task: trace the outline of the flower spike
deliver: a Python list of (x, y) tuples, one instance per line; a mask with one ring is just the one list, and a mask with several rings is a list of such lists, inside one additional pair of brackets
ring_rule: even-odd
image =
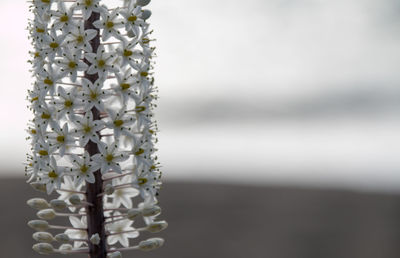
[[(118, 6), (107, 6), (100, 0), (32, 0), (29, 8), (33, 17), (28, 23), (29, 35), (33, 48), (30, 52), (33, 77), (33, 88), (27, 92), (28, 108), (33, 112), (33, 119), (29, 121), (27, 131), (32, 153), (28, 154), (25, 169), (28, 183), (36, 190), (44, 194), (59, 194), (55, 199), (32, 198), (26, 203), (36, 211), (37, 219), (28, 222), (28, 226), (35, 230), (33, 237), (37, 242), (32, 249), (41, 254), (65, 254), (86, 253), (91, 258), (121, 258), (124, 251), (135, 250), (149, 251), (162, 246), (165, 241), (159, 237), (145, 240), (141, 237), (142, 232), (157, 233), (169, 226), (166, 221), (157, 219), (161, 212), (157, 199), (161, 183), (161, 173), (155, 150), (157, 127), (153, 117), (154, 102), (157, 98), (157, 88), (154, 84), (153, 71), (154, 47), (150, 46), (152, 40), (148, 22), (152, 11), (143, 8), (149, 6), (150, 0), (125, 0)], [(55, 218), (64, 219), (64, 226), (50, 223)], [(135, 226), (140, 221), (143, 226)]]

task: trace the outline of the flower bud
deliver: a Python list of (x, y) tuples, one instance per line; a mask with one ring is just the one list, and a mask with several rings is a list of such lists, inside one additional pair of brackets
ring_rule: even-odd
[(73, 246), (70, 244), (63, 244), (58, 248), (60, 249), (58, 249), (61, 254), (68, 254), (70, 250), (71, 251), (73, 250)]
[(142, 208), (142, 215), (146, 217), (149, 216), (155, 216), (161, 213), (161, 208), (159, 206), (155, 205), (153, 206), (151, 206)]
[(98, 245), (99, 244), (101, 239), (100, 238), (100, 237), (98, 233), (94, 234), (93, 234), (90, 239), (90, 242), (95, 245)]
[(142, 10), (142, 12), (140, 16), (143, 20), (148, 20), (146, 19), (150, 18), (151, 14), (152, 14), (150, 10), (144, 9), (146, 10)]
[(65, 209), (66, 207), (67, 209), (67, 204), (66, 202), (62, 200), (55, 199), (50, 201), (50, 206), (55, 210), (60, 211)]
[(137, 5), (141, 6), (145, 6), (149, 4), (151, 0), (137, 0), (136, 3)]
[(72, 195), (69, 199), (70, 203), (74, 205), (80, 205), (81, 203), (81, 198), (77, 195)]
[(139, 244), (139, 249), (144, 251), (148, 251), (153, 250), (160, 247), (164, 244), (164, 240), (161, 238), (151, 238), (144, 241), (141, 241)]
[(133, 220), (141, 213), (140, 210), (136, 209), (131, 209), (130, 210), (129, 209), (127, 213), (127, 217), (129, 220)]
[(52, 245), (48, 243), (39, 243), (32, 246), (33, 250), (41, 254), (50, 254), (54, 252), (54, 249)]
[(32, 228), (37, 231), (44, 231), (48, 229), (49, 227), (49, 225), (47, 221), (41, 220), (32, 220), (28, 222), (28, 226)]
[(40, 210), (49, 208), (49, 206), (48, 202), (44, 199), (40, 198), (33, 198), (29, 200), (28, 199), (27, 203), (30, 207), (35, 209)]
[(109, 258), (122, 258), (122, 256), (120, 252), (118, 251), (110, 253), (106, 256)]
[(41, 192), (47, 193), (46, 192), (46, 185), (42, 183), (37, 182), (33, 182), (29, 184), (33, 187), (31, 188), (33, 188), (38, 191)]
[(104, 189), (104, 192), (108, 195), (112, 195), (114, 193), (115, 189), (111, 184), (107, 184)]
[(70, 242), (70, 238), (67, 234), (63, 233), (59, 233), (61, 234), (58, 234), (54, 237), (57, 242), (64, 243), (68, 243)]
[(168, 227), (168, 223), (165, 221), (157, 221), (150, 223), (147, 227), (147, 231), (154, 233), (156, 233), (161, 231), (167, 228)]
[(53, 241), (54, 241), (54, 239), (51, 233), (45, 232), (35, 232), (33, 235), (33, 239), (39, 242), (44, 242), (49, 243)]
[(47, 220), (51, 220), (55, 218), (56, 216), (56, 214), (53, 209), (45, 209), (38, 211), (36, 215), (41, 219)]

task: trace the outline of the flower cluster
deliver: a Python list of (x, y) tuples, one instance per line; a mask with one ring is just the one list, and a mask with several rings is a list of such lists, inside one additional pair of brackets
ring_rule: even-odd
[[(40, 198), (34, 198), (28, 201), (29, 206), (39, 210), (37, 216), (41, 219), (31, 221), (27, 224), (38, 231), (33, 236), (39, 243), (32, 248), (40, 253), (66, 253), (87, 252), (93, 257), (101, 257), (106, 254), (110, 257), (120, 257), (120, 251), (134, 249), (149, 250), (162, 246), (162, 238), (150, 238), (131, 246), (130, 239), (138, 238), (141, 231), (158, 232), (166, 228), (167, 222), (157, 220), (160, 210), (157, 200), (161, 174), (155, 146), (158, 128), (153, 118), (154, 101), (157, 97), (157, 91), (152, 74), (154, 48), (150, 46), (152, 32), (147, 21), (152, 13), (145, 8), (151, 0), (124, 0), (121, 6), (107, 7), (98, 0), (33, 0), (30, 7), (33, 17), (29, 22), (29, 35), (34, 49), (31, 53), (32, 72), (35, 78), (32, 89), (28, 91), (29, 109), (35, 114), (28, 126), (29, 140), (32, 146), (31, 153), (27, 155), (26, 170), (28, 181), (35, 189), (49, 194), (58, 193), (58, 198), (50, 201)], [(69, 218), (69, 226), (51, 225), (47, 221), (59, 216)], [(54, 236), (47, 229), (65, 230)], [(53, 248), (52, 242), (61, 243), (58, 248)], [(133, 226), (135, 221), (142, 222), (142, 226)], [(104, 228), (90, 228), (97, 224)]]

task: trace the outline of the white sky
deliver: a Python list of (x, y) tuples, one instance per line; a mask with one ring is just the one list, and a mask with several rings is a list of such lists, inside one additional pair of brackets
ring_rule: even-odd
[[(166, 176), (172, 178), (193, 178), (205, 180), (252, 182), (285, 182), (360, 188), (393, 189), (400, 186), (399, 164), (396, 158), (400, 150), (399, 139), (400, 119), (379, 120), (367, 119), (315, 121), (311, 123), (298, 121), (272, 122), (264, 117), (244, 122), (241, 117), (250, 115), (253, 105), (263, 106), (272, 103), (280, 103), (278, 107), (284, 109), (286, 104), (313, 95), (342, 91), (373, 89), (383, 92), (399, 92), (400, 42), (399, 8), (392, 0), (250, 0), (246, 1), (216, 0), (153, 0), (151, 6), (154, 15), (150, 20), (155, 31), (157, 51), (156, 79), (160, 88), (160, 157), (164, 164)], [(1, 147), (0, 151), (1, 173), (21, 171), (27, 146), (24, 129), (30, 115), (26, 108), (25, 95), (31, 81), (26, 60), (29, 47), (26, 30), (27, 4), (22, 1), (2, 0), (0, 4), (0, 23), (1, 41), (0, 83), (4, 92), (0, 95)], [(224, 114), (218, 123), (208, 121), (206, 116), (198, 116), (185, 113), (198, 107), (211, 115), (218, 108), (218, 100), (248, 106), (249, 110), (224, 121)]]

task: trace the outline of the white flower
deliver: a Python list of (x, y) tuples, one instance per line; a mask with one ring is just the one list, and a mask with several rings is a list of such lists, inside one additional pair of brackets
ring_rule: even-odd
[(102, 89), (103, 85), (103, 81), (100, 78), (93, 83), (84, 77), (82, 80), (82, 90), (80, 98), (85, 106), (83, 110), (88, 111), (95, 107), (100, 111), (104, 111), (104, 99), (107, 97), (107, 93)]
[(70, 133), (68, 129), (68, 125), (66, 122), (63, 126), (63, 128), (60, 128), (58, 124), (54, 123), (51, 129), (52, 129), (54, 133), (51, 133), (49, 137), (51, 143), (54, 148), (57, 148), (61, 157), (64, 156), (65, 152), (70, 146), (74, 145), (75, 140), (73, 136)]
[[(75, 191), (80, 191), (83, 185), (84, 184), (79, 184), (75, 183), (71, 176), (64, 176), (63, 181), (60, 188), (67, 191), (57, 191), (58, 195), (59, 193), (60, 195), (58, 198), (58, 200), (62, 200), (69, 204), (71, 204), (69, 200), (69, 199), (71, 196), (76, 194)], [(68, 208), (72, 211), (75, 211), (75, 207), (70, 207)]]
[(63, 168), (57, 166), (57, 163), (53, 155), (50, 159), (50, 163), (43, 169), (43, 173), (41, 173), (41, 181), (46, 184), (46, 186), (47, 194), (51, 194), (55, 188), (60, 188), (61, 184), (62, 177), (64, 172)]
[(67, 45), (69, 45), (75, 49), (76, 50), (83, 50), (86, 52), (92, 52), (92, 48), (89, 41), (93, 39), (97, 34), (97, 31), (93, 29), (84, 30), (84, 26), (78, 26), (71, 29), (65, 41)]
[[(71, 238), (76, 239), (87, 239), (88, 237), (87, 231), (85, 230), (68, 229), (64, 232)], [(86, 216), (82, 216), (81, 219), (78, 218), (74, 216), (69, 216), (69, 218), (71, 225), (75, 228), (87, 228), (87, 221)], [(74, 241), (74, 247), (76, 248), (80, 247), (85, 244), (87, 243), (83, 241)]]
[(135, 120), (133, 116), (128, 114), (126, 110), (126, 106), (124, 106), (117, 112), (115, 112), (115, 111), (111, 109), (107, 109), (108, 117), (106, 121), (106, 124), (107, 128), (113, 129), (114, 133), (114, 137), (117, 141), (118, 140), (121, 133), (128, 136), (132, 136), (131, 129), (131, 127)]
[(62, 77), (60, 73), (50, 65), (46, 66), (48, 67), (42, 69), (38, 74), (39, 88), (43, 91), (42, 94), (46, 94), (48, 92), (52, 97), (54, 94), (55, 90), (55, 86), (57, 82)]
[(107, 173), (110, 169), (117, 173), (122, 173), (121, 168), (119, 163), (124, 161), (128, 159), (129, 157), (130, 156), (123, 153), (118, 150), (118, 146), (116, 144), (112, 144), (108, 146), (101, 142), (97, 144), (100, 151), (100, 153), (93, 156), (92, 159), (94, 160), (100, 165), (102, 174)]
[(124, 26), (121, 20), (117, 19), (119, 14), (119, 9), (117, 8), (108, 15), (108, 14), (104, 12), (100, 13), (101, 17), (101, 20), (96, 21), (92, 24), (97, 28), (102, 30), (102, 39), (103, 41), (107, 41), (111, 36), (113, 36), (118, 39), (122, 38), (121, 37), (121, 34), (118, 29)]
[(104, 122), (100, 120), (93, 120), (93, 116), (91, 112), (87, 112), (84, 117), (81, 117), (77, 116), (74, 121), (75, 125), (76, 123), (75, 135), (79, 137), (80, 145), (85, 146), (88, 142), (90, 140), (97, 143), (99, 142), (99, 137), (97, 133), (98, 131), (104, 127)]
[(63, 42), (66, 37), (66, 34), (63, 34), (57, 35), (55, 29), (51, 29), (49, 34), (45, 35), (43, 38), (43, 53), (48, 56), (49, 60), (49, 61), (53, 61), (55, 57), (56, 54), (60, 56), (61, 56), (62, 52), (62, 48), (61, 47)]
[(77, 98), (78, 94), (77, 93), (77, 88), (75, 87), (70, 90), (70, 91), (66, 92), (63, 87), (58, 87), (57, 92), (57, 98), (53, 102), (56, 107), (57, 111), (57, 119), (65, 118), (63, 117), (66, 115), (70, 115), (71, 117), (75, 117), (74, 110), (77, 108), (82, 106), (80, 101)]
[(121, 10), (120, 14), (124, 17), (125, 28), (127, 32), (131, 31), (135, 37), (138, 37), (140, 33), (140, 29), (139, 26), (142, 26), (145, 22), (141, 18), (140, 16), (142, 12), (141, 6), (131, 5), (126, 9), (125, 10)]
[(136, 101), (136, 95), (138, 92), (134, 89), (137, 85), (135, 79), (132, 74), (130, 69), (127, 69), (124, 74), (120, 73), (115, 74), (118, 84), (112, 84), (113, 90), (121, 97), (123, 104), (127, 104), (128, 99), (131, 99)]
[(69, 156), (70, 159), (73, 165), (73, 169), (72, 167), (70, 171), (76, 175), (76, 184), (80, 186), (82, 182), (85, 181), (89, 183), (93, 183), (95, 182), (95, 178), (93, 172), (94, 172), (99, 169), (99, 167), (96, 163), (92, 161), (89, 154), (85, 151), (82, 157), (82, 158), (77, 155), (73, 155)]
[[(139, 232), (134, 230), (136, 229), (130, 225), (134, 224), (133, 223), (133, 221), (129, 220), (121, 220), (116, 222), (108, 224), (107, 225), (107, 229), (112, 235), (108, 236), (107, 241), (109, 245), (112, 245), (118, 242), (123, 246), (126, 247), (130, 246), (129, 245), (129, 238), (135, 238), (139, 236)], [(115, 211), (114, 215), (118, 216), (120, 213)], [(126, 231), (131, 231), (133, 232), (122, 233)]]
[(67, 32), (71, 29), (70, 28), (75, 26), (75, 22), (73, 20), (73, 13), (74, 9), (72, 8), (67, 9), (64, 2), (63, 1), (59, 1), (57, 6), (57, 10), (51, 12), (54, 17), (57, 17), (52, 25), (52, 27), (56, 30), (60, 30), (60, 28), (63, 32)]
[(103, 45), (102, 45), (98, 47), (97, 54), (91, 53), (87, 53), (85, 54), (85, 58), (92, 64), (87, 71), (88, 74), (94, 74), (98, 73), (99, 77), (101, 78), (105, 78), (109, 72), (114, 72), (112, 73), (118, 72), (118, 70), (115, 63), (116, 58), (114, 54), (112, 53), (107, 53), (105, 50)]
[(56, 61), (56, 64), (61, 67), (61, 73), (63, 77), (67, 75), (69, 75), (72, 82), (76, 81), (78, 71), (85, 71), (88, 67), (88, 65), (84, 63), (81, 59), (82, 53), (81, 55), (81, 51), (76, 51), (72, 52), (68, 49), (65, 49), (63, 54), (63, 58)]
[(134, 48), (137, 46), (138, 42), (136, 41), (132, 41), (128, 42), (128, 41), (124, 39), (120, 42), (122, 43), (116, 50), (117, 54), (122, 58), (121, 67), (125, 67), (128, 63), (132, 67), (137, 67), (138, 60), (137, 62), (135, 59), (143, 58), (142, 52), (139, 50)]
[(83, 14), (83, 18), (86, 20), (91, 16), (92, 12), (97, 12), (101, 13), (106, 12), (105, 8), (101, 7), (99, 4), (100, 0), (78, 0), (76, 4), (76, 7), (78, 10), (81, 9)]
[[(120, 207), (120, 204), (129, 209), (132, 208), (132, 198), (136, 197), (139, 193), (137, 189), (130, 187), (119, 188), (117, 187), (114, 192), (110, 197), (114, 199), (112, 203), (116, 206), (114, 207)], [(113, 179), (112, 184), (114, 186), (129, 184), (133, 181), (132, 180), (131, 176), (125, 176), (120, 179)]]

